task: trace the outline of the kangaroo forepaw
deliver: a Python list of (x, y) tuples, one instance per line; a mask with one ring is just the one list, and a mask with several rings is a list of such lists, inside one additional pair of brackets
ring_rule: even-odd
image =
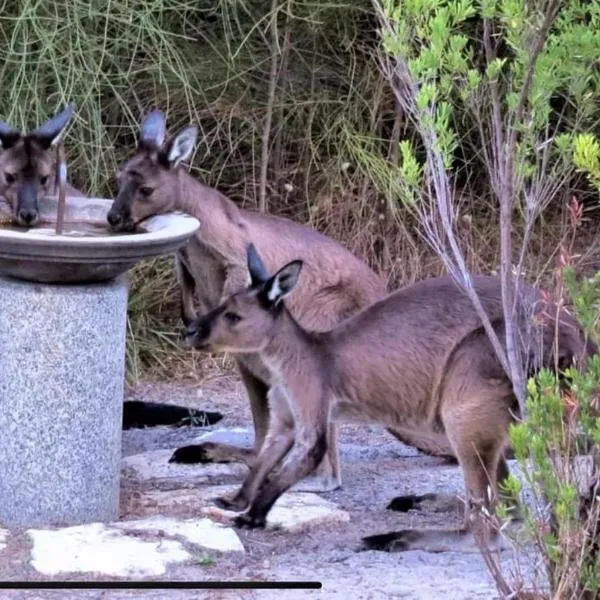
[(218, 462), (219, 463), (228, 463), (233, 461), (219, 453), (218, 445), (208, 442), (202, 443), (203, 444), (186, 446), (176, 449), (169, 461), (171, 463), (194, 464), (202, 463), (203, 464)]
[(266, 517), (261, 515), (255, 515), (246, 513), (236, 517), (233, 521), (234, 526), (241, 529), (248, 529), (265, 528), (266, 524)]
[(363, 537), (362, 540), (363, 545), (361, 550), (373, 550), (389, 552), (396, 552), (409, 550), (413, 544), (421, 538), (422, 534), (417, 531), (411, 530), (402, 530), (400, 531)]
[(422, 504), (425, 502), (435, 500), (437, 495), (431, 494), (418, 495), (411, 494), (407, 495), (401, 496), (392, 499), (390, 503), (386, 507), (386, 509), (398, 512), (407, 512), (411, 510), (419, 510), (423, 508)]
[(230, 499), (225, 497), (218, 497), (213, 500), (214, 504), (221, 509), (236, 512), (242, 512), (248, 508), (249, 502), (243, 497), (236, 496)]

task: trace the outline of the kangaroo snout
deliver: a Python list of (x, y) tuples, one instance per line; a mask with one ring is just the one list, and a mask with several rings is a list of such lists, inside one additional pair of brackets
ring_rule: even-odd
[(116, 228), (121, 225), (121, 224), (123, 220), (120, 214), (110, 211), (107, 216), (107, 220), (110, 226), (114, 228)]
[(35, 225), (39, 218), (38, 211), (34, 209), (23, 209), (19, 210), (18, 215), (18, 220), (20, 224), (28, 226)]
[(209, 340), (211, 328), (211, 320), (205, 317), (200, 317), (186, 327), (184, 337), (184, 345), (191, 348), (200, 349), (205, 349), (209, 347)]
[(110, 210), (106, 218), (109, 225), (113, 231), (118, 232), (134, 232), (136, 228), (134, 221), (130, 217), (128, 212), (125, 214), (119, 211), (114, 211)]

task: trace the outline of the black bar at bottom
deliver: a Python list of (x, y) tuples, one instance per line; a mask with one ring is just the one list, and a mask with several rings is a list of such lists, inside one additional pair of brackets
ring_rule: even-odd
[(229, 582), (225, 581), (142, 581), (138, 582), (116, 581), (97, 582), (87, 581), (71, 581), (67, 582), (55, 581), (33, 581), (29, 582), (15, 581), (0, 582), (0, 589), (128, 589), (188, 589), (192, 590), (205, 589), (322, 589), (322, 583), (315, 581), (233, 581)]

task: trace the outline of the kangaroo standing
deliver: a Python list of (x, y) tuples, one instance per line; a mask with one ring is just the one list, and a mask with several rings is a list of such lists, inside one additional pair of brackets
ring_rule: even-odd
[[(181, 312), (184, 323), (189, 324), (197, 317), (196, 300), (200, 314), (208, 313), (230, 294), (243, 288), (247, 284), (246, 247), (251, 241), (260, 248), (267, 265), (274, 267), (277, 260), (290, 260), (299, 255), (305, 262), (305, 275), (297, 293), (289, 302), (289, 309), (303, 326), (318, 330), (328, 329), (384, 295), (384, 281), (365, 264), (336, 242), (314, 230), (286, 219), (241, 210), (227, 197), (195, 180), (181, 165), (193, 154), (198, 128), (189, 126), (167, 141), (164, 113), (155, 109), (142, 121), (138, 150), (122, 167), (117, 175), (119, 193), (108, 215), (108, 222), (117, 230), (130, 230), (140, 221), (154, 214), (178, 210), (195, 216), (202, 223), (199, 232), (177, 255), (176, 265), (181, 292)], [(249, 398), (255, 433), (254, 450), (219, 444), (205, 444), (177, 449), (171, 460), (177, 462), (203, 462), (238, 460), (250, 464), (260, 449), (267, 431), (269, 418), (269, 388), (272, 403), (285, 394), (280, 385), (273, 385), (269, 370), (254, 352), (236, 356), (236, 363)], [(328, 451), (313, 480), (304, 484), (302, 488), (323, 491), (337, 488), (341, 482), (337, 452), (337, 435), (333, 425), (328, 434)], [(435, 453), (436, 447), (422, 449)], [(405, 441), (399, 433), (392, 431), (400, 440)]]
[[(418, 440), (436, 439), (439, 446), (449, 446), (462, 468), (468, 502), (464, 527), (468, 528), (472, 504), (483, 504), (491, 511), (499, 483), (509, 473), (503, 454), (508, 441), (508, 428), (518, 407), (511, 385), (495, 355), (468, 297), (450, 277), (431, 278), (394, 292), (326, 332), (306, 331), (282, 303), (296, 286), (303, 263), (296, 259), (271, 276), (253, 246), (248, 247), (248, 266), (251, 277), (251, 287), (229, 297), (222, 305), (187, 328), (188, 341), (196, 348), (259, 353), (275, 381), (284, 384), (288, 394), (273, 401), (270, 427), (259, 457), (237, 494), (232, 499), (220, 498), (216, 503), (228, 509), (247, 512), (235, 518), (237, 526), (262, 527), (274, 502), (297, 481), (312, 472), (327, 450), (327, 425), (332, 420), (349, 418), (378, 423)], [(564, 311), (557, 319), (552, 313), (539, 329), (534, 326), (526, 355), (538, 365), (566, 364), (598, 350), (584, 339), (579, 324)], [(502, 331), (501, 286), (497, 277), (475, 276), (472, 282), (496, 330)], [(532, 288), (522, 288), (524, 304), (541, 314), (540, 295)], [(554, 357), (554, 342), (557, 328), (558, 355)], [(487, 495), (488, 481), (493, 494)]]

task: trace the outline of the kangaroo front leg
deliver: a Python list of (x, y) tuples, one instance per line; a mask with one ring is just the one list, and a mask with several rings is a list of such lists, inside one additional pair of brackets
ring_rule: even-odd
[(235, 520), (235, 526), (249, 528), (264, 527), (266, 523), (266, 517), (273, 505), (279, 497), (301, 479), (312, 473), (325, 455), (327, 447), (327, 437), (326, 426), (316, 428), (311, 425), (306, 425), (297, 431), (293, 446), (285, 458), (280, 467), (270, 473), (264, 484), (252, 501), (247, 513), (238, 516)]
[(272, 414), (272, 425), (266, 437), (260, 452), (243, 484), (233, 498), (229, 499), (224, 497), (216, 498), (215, 503), (220, 507), (228, 510), (243, 511), (250, 505), (267, 476), (272, 470), (290, 450), (294, 442), (294, 430), (293, 425), (290, 421), (281, 418), (276, 414)]

